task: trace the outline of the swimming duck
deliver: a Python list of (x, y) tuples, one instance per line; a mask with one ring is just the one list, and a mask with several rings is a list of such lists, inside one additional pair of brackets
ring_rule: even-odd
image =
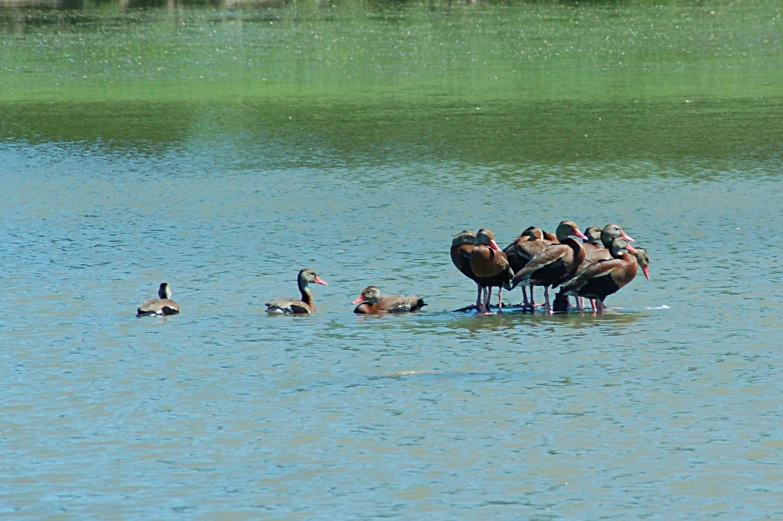
[(280, 298), (264, 303), (267, 307), (267, 313), (272, 314), (309, 314), (315, 311), (315, 308), (312, 294), (308, 286), (311, 282), (322, 285), (328, 285), (325, 281), (321, 279), (313, 269), (306, 268), (299, 271), (297, 279), (298, 286), (301, 294), (301, 299), (291, 298)]
[(146, 299), (137, 309), (137, 317), (149, 315), (171, 315), (178, 314), (180, 311), (178, 303), (171, 299), (172, 292), (167, 282), (162, 282), (159, 287), (158, 294), (159, 298), (155, 299)]

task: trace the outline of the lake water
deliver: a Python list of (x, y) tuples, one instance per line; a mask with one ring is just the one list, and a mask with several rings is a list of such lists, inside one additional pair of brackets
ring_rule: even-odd
[[(0, 427), (0, 514), (10, 519), (371, 519), (783, 519), (783, 354), (780, 228), (783, 128), (781, 7), (772, 1), (686, 5), (343, 3), (150, 8), (0, 9), (0, 161), (3, 256), (0, 333), (3, 393)], [(452, 311), (475, 299), (475, 285), (451, 266), (450, 237), (465, 228), (489, 227), (504, 247), (531, 223), (553, 230), (562, 218), (586, 226), (617, 222), (651, 253), (651, 281), (640, 277), (609, 299), (605, 316), (510, 313), (481, 317)], [(380, 317), (354, 316), (351, 301), (370, 283), (389, 293), (419, 293), (430, 303), (421, 314)], [(263, 302), (296, 293), (296, 273), (311, 266), (330, 284), (313, 288), (317, 312), (308, 317), (267, 317)], [(135, 310), (165, 280), (183, 309), (179, 316), (136, 319)], [(516, 289), (505, 300), (522, 300)]]

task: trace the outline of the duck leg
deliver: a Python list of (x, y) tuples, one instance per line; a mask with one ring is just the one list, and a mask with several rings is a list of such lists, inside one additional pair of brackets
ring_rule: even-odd
[(486, 288), (485, 287), (486, 292), (486, 296), (482, 307), (479, 312), (479, 314), (488, 314), (490, 313), (489, 306), (491, 297), (492, 287), (490, 286)]
[(545, 311), (547, 315), (551, 315), (552, 311), (549, 294), (549, 286), (545, 286), (544, 294), (545, 296)]
[(478, 289), (476, 302), (464, 307), (454, 310), (456, 312), (465, 312), (473, 310), (481, 310), (483, 300), (483, 296), (482, 292), (486, 290), (484, 287), (477, 283), (477, 287)]
[(477, 291), (478, 289), (477, 295), (477, 299), (475, 305), (476, 310), (481, 308), (482, 298), (482, 291), (484, 288), (480, 285), (482, 284), (477, 283)]

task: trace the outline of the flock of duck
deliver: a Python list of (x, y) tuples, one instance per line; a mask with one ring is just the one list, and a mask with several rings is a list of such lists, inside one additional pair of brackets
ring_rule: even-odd
[[(544, 307), (546, 313), (569, 311), (568, 297), (575, 297), (577, 310), (584, 310), (584, 298), (590, 298), (594, 314), (602, 314), (605, 309), (604, 300), (632, 281), (641, 267), (646, 278), (649, 279), (649, 255), (644, 248), (631, 246), (632, 239), (617, 224), (608, 224), (603, 229), (592, 225), (582, 233), (573, 221), (561, 221), (554, 235), (534, 226), (528, 228), (513, 242), (503, 250), (499, 248), (491, 231), (482, 228), (476, 233), (466, 230), (456, 235), (452, 241), (451, 258), (458, 270), (477, 283), (478, 292), (476, 303), (463, 309), (477, 308), (482, 315), (490, 312), (489, 304), (493, 287), (498, 287), (498, 311), (502, 312), (502, 290), (509, 290), (521, 284), (523, 291), (523, 308), (533, 311), (536, 307), (533, 292), (535, 285), (544, 287), (545, 302)], [(549, 289), (561, 286), (553, 305), (550, 299)], [(528, 299), (527, 286), (531, 294)]]
[[(502, 291), (522, 285), (524, 310), (536, 310), (533, 288), (538, 285), (544, 288), (544, 309), (547, 314), (569, 311), (569, 297), (575, 297), (576, 310), (584, 311), (584, 298), (591, 300), (593, 314), (602, 314), (605, 309), (604, 300), (631, 282), (640, 268), (649, 280), (649, 255), (644, 248), (631, 246), (632, 239), (617, 224), (609, 224), (604, 227), (590, 226), (582, 233), (573, 221), (561, 221), (554, 235), (534, 226), (528, 228), (513, 242), (502, 250), (497, 246), (493, 232), (483, 228), (476, 233), (465, 229), (453, 238), (450, 251), (452, 261), (458, 270), (476, 283), (478, 292), (475, 303), (458, 311), (477, 310), (479, 314), (489, 314), (492, 288), (498, 287), (498, 314), (503, 310)], [(356, 314), (379, 314), (417, 311), (427, 305), (418, 295), (383, 295), (376, 286), (367, 286), (353, 302)], [(316, 310), (309, 284), (328, 285), (313, 269), (305, 268), (299, 272), (297, 280), (301, 298), (280, 298), (265, 303), (268, 314), (310, 314)], [(147, 299), (137, 308), (137, 316), (178, 314), (180, 310), (168, 284), (160, 283), (157, 299)], [(550, 299), (549, 289), (561, 287), (553, 303)]]

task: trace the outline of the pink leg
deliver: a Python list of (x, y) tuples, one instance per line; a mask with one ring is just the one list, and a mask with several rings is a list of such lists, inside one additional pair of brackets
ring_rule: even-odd
[(490, 313), (489, 309), (489, 305), (491, 297), (492, 287), (487, 287), (486, 290), (486, 296), (482, 307), (479, 313), (480, 314), (488, 314)]
[(535, 309), (536, 303), (535, 305), (534, 292), (534, 287), (531, 283), (530, 286), (530, 308), (531, 310)]
[(498, 305), (498, 314), (502, 313), (502, 289), (503, 291), (502, 285), (499, 289), (498, 296), (499, 300)]
[(523, 284), (522, 288), (523, 296), (523, 308), (525, 308), (529, 307), (529, 303), (527, 295), (527, 290), (525, 286)]
[(483, 287), (479, 284), (477, 282), (477, 287), (478, 291), (477, 298), (475, 305), (475, 309), (480, 309), (482, 300), (481, 301)]

